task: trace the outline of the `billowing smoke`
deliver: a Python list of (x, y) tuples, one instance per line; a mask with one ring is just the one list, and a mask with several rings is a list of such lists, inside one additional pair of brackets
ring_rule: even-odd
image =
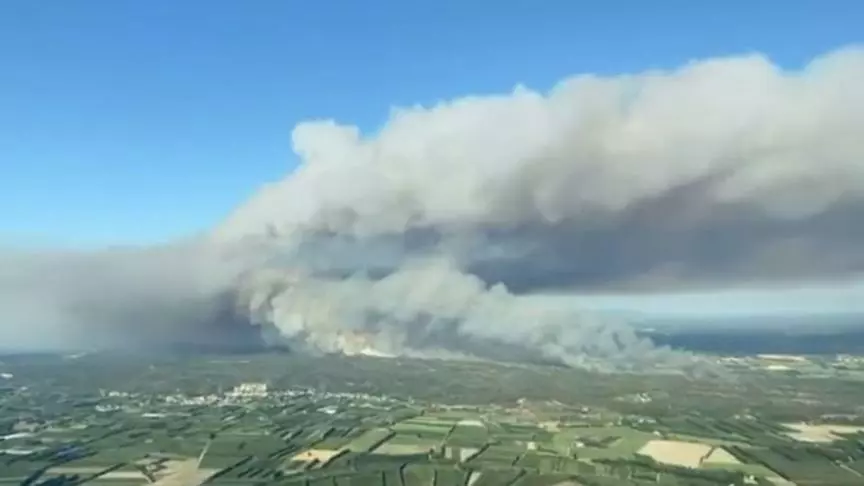
[(302, 124), (294, 130), (294, 146), (304, 164), (290, 176), (264, 189), (216, 231), (225, 239), (244, 234), (271, 234), (290, 237), (298, 232), (398, 240), (399, 251), (424, 251), (449, 240), (448, 250), (476, 273), (519, 290), (567, 286), (661, 286), (696, 280), (717, 283), (754, 279), (831, 278), (840, 273), (862, 271), (864, 228), (860, 223), (864, 185), (864, 140), (859, 136), (864, 123), (864, 50), (847, 49), (818, 58), (800, 72), (783, 72), (759, 55), (697, 62), (675, 71), (606, 78), (581, 75), (562, 82), (545, 95), (519, 87), (509, 95), (464, 98), (433, 107), (396, 110), (377, 135), (363, 138), (357, 128), (324, 122)]
[(642, 364), (646, 359), (662, 362), (681, 357), (664, 350), (654, 349), (650, 342), (638, 337), (627, 327), (577, 314), (570, 310), (550, 308), (539, 301), (511, 295), (501, 283), (490, 287), (476, 276), (465, 274), (445, 259), (415, 259), (382, 278), (373, 280), (359, 274), (344, 279), (318, 278), (278, 271), (258, 273), (245, 287), (250, 293), (240, 300), (249, 303), (249, 314), (255, 323), (275, 326), (279, 336), (301, 346), (329, 352), (368, 353), (391, 355), (450, 356), (553, 361), (573, 365), (632, 365), (636, 357)]
[(530, 295), (551, 291), (631, 291), (848, 278), (864, 272), (864, 97), (864, 49), (850, 48), (824, 55), (799, 71), (784, 71), (757, 55), (694, 62), (677, 70), (608, 77), (581, 75), (563, 81), (545, 94), (520, 87), (505, 95), (465, 97), (428, 108), (397, 109), (379, 132), (365, 136), (358, 128), (329, 121), (303, 123), (295, 128), (292, 140), (301, 165), (284, 179), (266, 187), (206, 236), (167, 247), (91, 254), (12, 254), (0, 267), (0, 337), (31, 334), (36, 342), (173, 342), (200, 339), (258, 339), (321, 351), (550, 359), (572, 364), (674, 362), (688, 357), (652, 346), (625, 325), (546, 305)]

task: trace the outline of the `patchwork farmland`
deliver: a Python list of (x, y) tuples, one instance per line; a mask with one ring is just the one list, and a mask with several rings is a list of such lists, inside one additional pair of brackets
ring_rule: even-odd
[[(818, 388), (821, 382), (788, 382), (755, 374), (746, 401), (736, 391), (673, 378), (605, 375), (599, 385), (595, 375), (544, 367), (515, 367), (484, 363), (401, 361), (359, 359), (335, 367), (330, 359), (315, 362), (317, 387), (308, 386), (306, 374), (284, 371), (286, 357), (275, 361), (256, 359), (135, 364), (127, 362), (45, 361), (7, 366), (8, 385), (0, 396), (0, 484), (117, 486), (209, 484), (215, 486), (489, 486), (744, 485), (851, 486), (864, 484), (864, 436), (856, 410), (860, 405), (859, 382)], [(545, 396), (579, 389), (569, 400), (519, 398), (488, 401), (481, 383), (506, 380), (543, 388)], [(439, 400), (413, 398), (446, 381), (454, 389), (471, 379), (480, 395), (465, 394), (468, 403), (451, 403), (442, 391)], [(773, 398), (783, 392), (795, 397), (807, 393), (807, 401), (795, 408)], [(632, 393), (647, 382), (660, 391)], [(270, 374), (277, 377), (266, 383), (246, 382)], [(831, 397), (831, 405), (820, 405), (813, 397)], [(694, 401), (683, 410), (676, 407), (685, 400)]]

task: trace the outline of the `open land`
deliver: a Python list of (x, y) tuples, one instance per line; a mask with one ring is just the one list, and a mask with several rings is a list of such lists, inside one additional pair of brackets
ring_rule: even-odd
[(798, 440), (805, 442), (828, 443), (838, 440), (842, 440), (843, 435), (856, 435), (864, 432), (864, 427), (860, 426), (856, 426), (832, 424), (816, 424), (797, 423), (793, 424), (783, 424), (792, 430), (788, 435)]
[(710, 454), (712, 447), (705, 444), (677, 441), (661, 440), (651, 440), (640, 449), (637, 453), (650, 457), (656, 461), (661, 463), (675, 465), (690, 468), (698, 468), (706, 457)]

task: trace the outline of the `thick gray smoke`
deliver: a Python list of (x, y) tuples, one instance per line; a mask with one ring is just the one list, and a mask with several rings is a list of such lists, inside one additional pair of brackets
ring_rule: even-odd
[(715, 286), (844, 278), (864, 273), (864, 82), (864, 50), (851, 48), (824, 55), (797, 72), (783, 71), (757, 55), (694, 62), (675, 71), (604, 77), (585, 75), (564, 80), (545, 95), (520, 87), (510, 94), (461, 98), (432, 107), (395, 110), (386, 125), (373, 136), (330, 121), (303, 123), (295, 128), (292, 141), (302, 164), (284, 179), (266, 187), (204, 238), (164, 248), (79, 255), (11, 255), (0, 267), (0, 339), (28, 329), (34, 340), (181, 341), (199, 336), (247, 336), (240, 328), (292, 345), (325, 351), (493, 356), (501, 353), (584, 365), (598, 360), (620, 363), (670, 362), (683, 357), (638, 338), (627, 326), (544, 305), (545, 300), (523, 295), (553, 290), (661, 290), (694, 285)]
[(464, 98), (430, 108), (397, 109), (379, 134), (363, 138), (357, 128), (324, 122), (302, 124), (294, 130), (294, 145), (304, 164), (288, 177), (264, 189), (216, 232), (223, 239), (248, 234), (334, 233), (362, 238), (395, 236), (414, 251), (458, 235), (458, 257), (490, 281), (506, 281), (511, 288), (582, 286), (664, 285), (678, 282), (825, 277), (864, 269), (861, 247), (864, 229), (860, 222), (864, 184), (864, 87), (864, 50), (847, 49), (821, 57), (799, 72), (784, 72), (756, 55), (694, 63), (673, 72), (654, 72), (610, 78), (579, 76), (563, 81), (546, 95), (519, 88), (509, 95)]
[(576, 314), (571, 310), (553, 309), (537, 300), (511, 295), (501, 283), (490, 287), (478, 278), (464, 273), (447, 261), (438, 259), (415, 259), (382, 278), (373, 280), (359, 274), (344, 279), (318, 278), (282, 271), (259, 272), (243, 285), (249, 293), (239, 300), (249, 303), (248, 313), (254, 322), (267, 326), (274, 325), (281, 336), (290, 342), (322, 351), (387, 355), (452, 356), (552, 361), (584, 366), (613, 364), (620, 367), (651, 360), (668, 364), (670, 359), (683, 358), (669, 351), (657, 349), (626, 327)]

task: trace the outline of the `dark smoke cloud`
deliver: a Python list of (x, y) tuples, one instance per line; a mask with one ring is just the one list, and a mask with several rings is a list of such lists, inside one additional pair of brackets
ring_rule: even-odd
[(322, 351), (493, 357), (522, 354), (527, 359), (552, 359), (575, 365), (681, 363), (691, 357), (652, 346), (623, 324), (600, 320), (523, 295), (560, 289), (634, 289), (649, 290), (846, 278), (864, 272), (864, 138), (864, 51), (850, 47), (818, 58), (801, 71), (784, 72), (757, 55), (696, 62), (673, 71), (611, 77), (579, 76), (563, 81), (546, 95), (520, 87), (510, 94), (458, 99), (432, 107), (395, 110), (387, 124), (373, 136), (329, 121), (304, 123), (295, 128), (292, 140), (301, 165), (284, 179), (266, 187), (204, 238), (165, 247), (80, 254), (8, 254), (0, 267), (0, 338), (57, 346), (74, 341), (103, 345), (264, 339)]

